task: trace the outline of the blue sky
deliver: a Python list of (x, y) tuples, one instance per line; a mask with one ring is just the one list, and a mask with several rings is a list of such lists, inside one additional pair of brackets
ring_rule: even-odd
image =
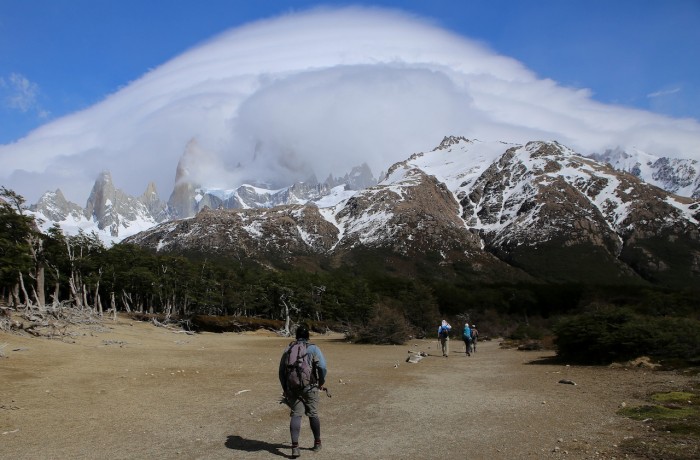
[(460, 1), (430, 0), (355, 2), (278, 1), (240, 2), (216, 0), (0, 0), (0, 144), (17, 140), (38, 126), (94, 104), (172, 58), (228, 29), (257, 20), (306, 9), (318, 5), (374, 5), (401, 9), (432, 21), (439, 26), (483, 43), (497, 53), (514, 58), (542, 78), (549, 78), (566, 87), (587, 88), (598, 101), (645, 109), (675, 117), (700, 117), (700, 0), (610, 0), (563, 1), (559, 0), (519, 1), (490, 0)]
[(185, 160), (195, 182), (211, 187), (234, 188), (245, 182), (284, 187), (294, 181), (344, 175), (353, 167), (367, 162), (375, 175), (414, 152), (431, 150), (446, 135), (518, 143), (534, 140), (556, 140), (584, 155), (614, 149), (700, 161), (700, 0), (537, 0), (527, 1), (483, 0), (461, 1), (425, 0), (360, 2), (187, 0), (0, 0), (0, 182), (34, 202), (45, 191), (60, 189), (69, 201), (84, 203), (98, 175), (109, 170), (117, 187), (132, 195), (140, 195), (151, 181), (166, 200), (173, 188), (176, 166)]

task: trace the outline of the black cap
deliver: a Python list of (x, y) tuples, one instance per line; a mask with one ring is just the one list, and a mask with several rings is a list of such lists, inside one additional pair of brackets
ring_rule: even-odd
[(304, 339), (308, 340), (310, 336), (309, 334), (309, 330), (307, 326), (302, 324), (297, 327), (296, 332), (296, 339)]

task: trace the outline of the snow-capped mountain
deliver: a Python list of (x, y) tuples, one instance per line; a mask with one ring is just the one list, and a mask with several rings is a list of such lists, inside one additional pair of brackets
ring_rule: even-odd
[(655, 282), (677, 286), (700, 279), (700, 203), (689, 198), (683, 198), (642, 182), (639, 178), (580, 155), (555, 142), (531, 142), (525, 145), (473, 141), (449, 136), (433, 151), (415, 154), (391, 167), (381, 182), (321, 207), (311, 202), (264, 209), (210, 209), (191, 218), (164, 223), (125, 240), (161, 251), (193, 250), (223, 254), (274, 264), (281, 260), (293, 263), (301, 258), (326, 258), (331, 264), (346, 263), (364, 253), (382, 254), (384, 263), (418, 269), (423, 261), (445, 266), (466, 262), (473, 276), (491, 279), (526, 279), (585, 280), (607, 284)]
[[(245, 184), (231, 189), (211, 188), (189, 182), (185, 161), (178, 164), (176, 186), (166, 204), (151, 183), (141, 197), (131, 197), (115, 187), (107, 171), (97, 179), (85, 208), (67, 201), (59, 190), (46, 194), (31, 209), (45, 230), (56, 222), (69, 234), (95, 231), (108, 246), (123, 240), (163, 251), (215, 251), (266, 263), (295, 263), (299, 258), (326, 259), (332, 266), (358, 257), (364, 250), (386, 255), (383, 264), (411, 266), (426, 258), (442, 266), (465, 262), (475, 277), (521, 279), (540, 278), (587, 279), (605, 283), (650, 281), (671, 284), (694, 282), (700, 277), (699, 200), (679, 195), (690, 191), (697, 179), (694, 162), (678, 162), (646, 156), (641, 152), (608, 152), (605, 163), (585, 157), (556, 142), (531, 142), (524, 145), (447, 137), (434, 150), (415, 154), (389, 168), (378, 184), (365, 164), (347, 174), (318, 183), (315, 179), (272, 190), (263, 184)], [(656, 186), (640, 179), (648, 174)]]
[(210, 188), (188, 181), (188, 173), (181, 160), (176, 170), (176, 185), (167, 203), (161, 200), (154, 184), (150, 183), (141, 197), (132, 197), (114, 186), (110, 172), (105, 171), (96, 180), (85, 207), (67, 201), (60, 190), (44, 193), (37, 203), (29, 207), (28, 211), (38, 219), (40, 228), (45, 231), (57, 223), (67, 235), (74, 235), (81, 231), (88, 233), (93, 232), (108, 246), (119, 242), (125, 238), (150, 228), (162, 222), (191, 217), (206, 209), (253, 209), (316, 202), (321, 206), (330, 206), (362, 189), (377, 183), (366, 163), (354, 168), (349, 173), (337, 178), (330, 176), (321, 184), (314, 179), (277, 189), (272, 189), (246, 184), (230, 189)]
[(168, 218), (165, 206), (159, 199), (154, 185), (150, 184), (142, 196), (135, 198), (114, 187), (110, 173), (104, 171), (96, 181), (85, 208), (66, 200), (61, 191), (46, 192), (35, 205), (30, 206), (29, 213), (35, 216), (40, 228), (45, 231), (55, 224), (59, 225), (65, 234), (74, 235), (81, 231), (88, 233), (95, 232), (106, 245), (112, 245), (126, 237), (148, 229)]
[(696, 198), (700, 198), (700, 165), (697, 160), (662, 157), (655, 156), (636, 149), (631, 149), (627, 151), (620, 149), (612, 149), (599, 154), (593, 154), (590, 158), (609, 164), (618, 170), (628, 172), (642, 179), (646, 182), (678, 195)]

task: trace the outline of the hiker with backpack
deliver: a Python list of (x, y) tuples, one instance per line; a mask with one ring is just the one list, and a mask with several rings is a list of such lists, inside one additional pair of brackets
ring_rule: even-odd
[(471, 356), (472, 339), (471, 334), (471, 330), (468, 323), (465, 323), (463, 331), (462, 338), (465, 344), (466, 355)]
[(449, 331), (451, 330), (451, 326), (446, 320), (442, 320), (442, 322), (438, 329), (438, 336), (440, 343), (442, 351), (444, 357), (448, 357), (449, 349)]
[(321, 442), (320, 421), (318, 414), (319, 398), (320, 390), (324, 390), (327, 371), (326, 362), (321, 350), (315, 345), (309, 342), (309, 330), (307, 326), (301, 325), (296, 328), (296, 340), (290, 343), (283, 352), (279, 367), (279, 378), (283, 391), (283, 400), (290, 408), (290, 431), (292, 446), (292, 458), (300, 457), (299, 439), (301, 428), (302, 416), (306, 415), (309, 419), (310, 426), (314, 437), (314, 445), (311, 450), (315, 452), (320, 451), (322, 446)]
[(471, 331), (471, 336), (472, 346), (473, 352), (476, 352), (476, 346), (479, 334), (475, 324), (472, 324)]

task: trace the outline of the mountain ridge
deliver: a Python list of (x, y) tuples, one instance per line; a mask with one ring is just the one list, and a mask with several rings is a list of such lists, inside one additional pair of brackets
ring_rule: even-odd
[[(293, 264), (296, 256), (312, 256), (336, 260), (336, 264), (351, 263), (358, 252), (375, 251), (385, 255), (386, 267), (405, 258), (446, 266), (463, 261), (492, 280), (507, 272), (515, 279), (535, 278), (562, 281), (582, 279), (600, 283), (658, 283), (678, 286), (700, 277), (699, 201), (670, 194), (631, 175), (580, 155), (556, 142), (534, 141), (521, 146), (448, 137), (435, 150), (414, 155), (393, 165), (378, 184), (361, 190), (322, 210), (311, 202), (267, 209), (212, 209), (175, 224), (165, 223), (124, 240), (159, 251), (190, 251), (230, 253), (240, 257), (257, 258), (273, 265), (279, 258)], [(565, 271), (559, 269), (565, 260), (579, 262)], [(219, 242), (208, 246), (202, 242), (208, 238)], [(222, 235), (229, 235), (223, 245)]]
[[(414, 271), (405, 258), (446, 266), (464, 262), (488, 278), (504, 272), (514, 279), (538, 278), (563, 280), (590, 279), (600, 282), (655, 282), (681, 285), (700, 276), (700, 252), (698, 248), (699, 200), (680, 196), (643, 181), (634, 172), (616, 170), (611, 163), (586, 157), (557, 142), (534, 141), (523, 144), (488, 142), (447, 135), (434, 150), (416, 153), (390, 167), (377, 183), (366, 164), (339, 178), (329, 177), (324, 183), (302, 182), (275, 191), (247, 184), (231, 189), (211, 189), (187, 182), (185, 164), (177, 165), (178, 183), (166, 204), (160, 200), (152, 183), (139, 198), (128, 197), (115, 187), (107, 171), (98, 178), (85, 210), (65, 200), (57, 190), (31, 209), (48, 224), (58, 219), (81, 221), (75, 226), (87, 232), (91, 222), (108, 231), (114, 241), (138, 244), (160, 251), (208, 252), (214, 250), (271, 264), (282, 262), (294, 265), (304, 258), (306, 263), (340, 265), (356, 259), (361, 252), (374, 251), (385, 256), (384, 267), (397, 264)], [(560, 271), (565, 259), (582, 261), (579, 266)], [(598, 266), (599, 276), (591, 277), (591, 266)]]

